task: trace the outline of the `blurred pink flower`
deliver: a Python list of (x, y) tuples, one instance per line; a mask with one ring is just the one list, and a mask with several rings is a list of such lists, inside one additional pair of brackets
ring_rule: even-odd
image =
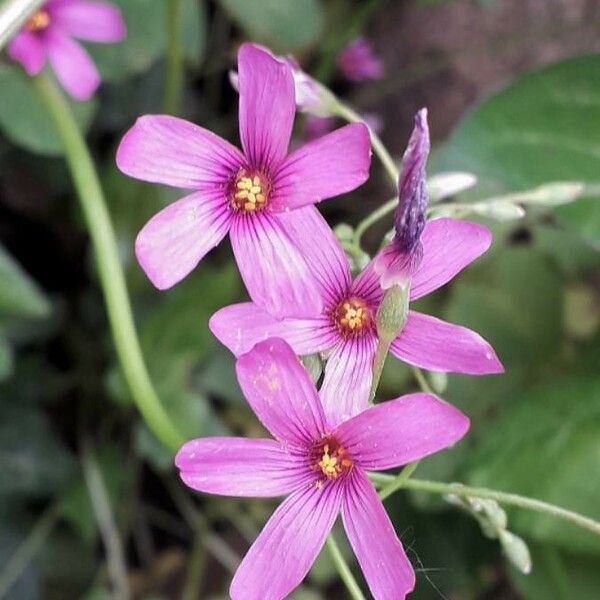
[(313, 383), (289, 346), (281, 339), (270, 339), (257, 345), (237, 361), (237, 375), (242, 390), (255, 413), (275, 439), (214, 438), (196, 439), (185, 444), (174, 459), (184, 482), (193, 489), (212, 494), (243, 497), (270, 497), (288, 495), (269, 520), (237, 569), (230, 588), (232, 600), (281, 600), (299, 585), (308, 572), (340, 512), (346, 532), (374, 598), (378, 600), (402, 600), (415, 586), (414, 572), (381, 501), (367, 476), (366, 470), (387, 470), (422, 458), (452, 445), (464, 436), (469, 427), (469, 419), (455, 408), (430, 394), (416, 393), (380, 404), (341, 424), (328, 422)]
[(328, 133), (334, 129), (336, 124), (336, 117), (319, 117), (311, 115), (308, 115), (304, 122), (304, 136), (307, 141), (317, 139)]
[(406, 285), (417, 268), (422, 258), (423, 251), (420, 239), (425, 226), (429, 198), (428, 194), (425, 169), (430, 149), (429, 131), (427, 121), (427, 109), (423, 108), (415, 115), (415, 125), (402, 161), (398, 184), (398, 203), (394, 215), (395, 236), (392, 242), (383, 249), (374, 260), (374, 268), (380, 276), (383, 289), (387, 289), (395, 285)]
[(100, 77), (95, 65), (85, 50), (74, 38), (95, 42), (110, 43), (121, 41), (126, 35), (126, 28), (119, 8), (106, 2), (87, 0), (48, 0), (29, 20), (24, 27), (9, 44), (8, 51), (9, 56), (20, 63), (29, 75), (35, 75), (42, 71), (47, 58), (52, 66), (60, 83), (70, 95), (78, 100), (88, 100), (96, 90), (100, 82)]
[(318, 228), (320, 244), (327, 244), (332, 234), (312, 204), (352, 190), (367, 180), (370, 163), (370, 146), (367, 128), (361, 124), (347, 125), (287, 155), (295, 111), (294, 83), (290, 67), (257, 46), (246, 44), (239, 49), (238, 60), (240, 96), (239, 123), (243, 152), (213, 133), (189, 122), (169, 116), (148, 115), (140, 118), (124, 137), (117, 152), (117, 164), (123, 173), (139, 179), (196, 191), (159, 212), (141, 230), (136, 241), (136, 254), (140, 264), (154, 285), (160, 289), (169, 288), (190, 273), (200, 260), (229, 233), (236, 261), (251, 298), (271, 314), (305, 316), (320, 312), (321, 301), (305, 257), (306, 228)]
[[(307, 258), (315, 281), (321, 292), (323, 308), (319, 315), (308, 318), (287, 318), (279, 320), (252, 303), (240, 303), (220, 309), (210, 319), (209, 326), (214, 335), (236, 355), (246, 352), (258, 342), (270, 337), (280, 337), (286, 340), (299, 355), (323, 353), (327, 358), (321, 394), (328, 420), (333, 423), (352, 417), (367, 407), (372, 378), (373, 362), (378, 340), (375, 319), (383, 294), (372, 262), (352, 281), (347, 257), (338, 244), (322, 244), (316, 224), (307, 229)], [(431, 316), (410, 310), (405, 325), (391, 344), (390, 352), (399, 359), (416, 366), (435, 371), (479, 375), (503, 372), (503, 367), (489, 343), (476, 333), (462, 326), (451, 324)], [(412, 279), (409, 300), (416, 300), (444, 285), (465, 267), (487, 250), (491, 242), (491, 233), (485, 226), (465, 221), (444, 218), (427, 222), (422, 237), (423, 259)]]
[(373, 80), (382, 78), (384, 74), (384, 66), (380, 58), (376, 55), (371, 42), (363, 37), (358, 37), (348, 44), (339, 54), (337, 58), (337, 65), (341, 73), (350, 81), (358, 82), (371, 79)]

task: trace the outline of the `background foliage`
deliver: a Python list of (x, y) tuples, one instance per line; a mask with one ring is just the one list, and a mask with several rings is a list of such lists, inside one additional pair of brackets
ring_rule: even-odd
[[(524, 43), (519, 36), (529, 17), (520, 1), (393, 2), (337, 0), (181, 0), (180, 41), (185, 61), (184, 84), (177, 113), (236, 140), (236, 98), (226, 79), (238, 44), (247, 38), (299, 56), (304, 65), (365, 113), (378, 113), (384, 121), (383, 138), (397, 155), (403, 150), (415, 108), (428, 104), (436, 148), (430, 172), (459, 169), (474, 172), (480, 181), (461, 201), (530, 188), (550, 180), (580, 180), (586, 185), (585, 199), (557, 208), (531, 207), (523, 220), (493, 225), (494, 248), (448, 287), (421, 303), (431, 312), (475, 329), (492, 342), (508, 371), (500, 377), (449, 376), (444, 396), (472, 417), (473, 432), (453, 450), (422, 462), (418, 475), (524, 493), (600, 518), (598, 498), (600, 465), (600, 61), (597, 38), (588, 34), (599, 9), (594, 1), (572, 0), (570, 13), (553, 8), (534, 14)], [(225, 598), (230, 574), (272, 509), (270, 503), (194, 496), (176, 480), (170, 455), (140, 421), (116, 366), (93, 263), (56, 134), (33, 87), (19, 68), (5, 60), (0, 65), (0, 524), (0, 597), (99, 600), (108, 597), (106, 558), (86, 472), (98, 468), (124, 544), (129, 580), (137, 598)], [(206, 327), (213, 310), (245, 297), (228, 248), (220, 247), (188, 280), (167, 292), (154, 291), (131, 255), (134, 234), (150, 215), (174, 197), (172, 192), (124, 178), (113, 165), (116, 143), (138, 114), (164, 111), (167, 54), (177, 40), (167, 26), (171, 0), (120, 0), (130, 34), (122, 45), (90, 48), (105, 81), (97, 99), (74, 107), (95, 154), (118, 235), (144, 351), (155, 385), (171, 416), (186, 437), (221, 434), (259, 435), (260, 431), (235, 382), (232, 356), (218, 345)], [(509, 527), (529, 543), (535, 567), (529, 576), (520, 575), (502, 559), (498, 543), (485, 538), (475, 520), (438, 497), (402, 492), (385, 501), (419, 575), (415, 598), (596, 600), (600, 595), (600, 545), (593, 537), (549, 518), (508, 510)], [(388, 68), (384, 80), (350, 87), (335, 70), (335, 52), (360, 31), (372, 37)], [(374, 162), (371, 181), (358, 192), (322, 207), (331, 222), (354, 223), (391, 195), (380, 166)], [(318, 561), (296, 599), (345, 598), (327, 556)], [(382, 396), (391, 397), (415, 388), (408, 369), (390, 358), (382, 381)], [(25, 539), (33, 547), (22, 563), (6, 562)], [(472, 39), (457, 42), (452, 31), (474, 22)], [(386, 222), (366, 237), (370, 251), (390, 225)]]

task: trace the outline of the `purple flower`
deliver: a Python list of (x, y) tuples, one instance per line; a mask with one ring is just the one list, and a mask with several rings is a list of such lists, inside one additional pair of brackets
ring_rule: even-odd
[(222, 138), (189, 122), (169, 116), (142, 116), (124, 137), (117, 152), (117, 164), (124, 173), (143, 180), (194, 190), (192, 194), (180, 199), (157, 214), (143, 228), (136, 239), (136, 252), (139, 263), (157, 289), (169, 288), (190, 273), (200, 260), (229, 233), (234, 254), (243, 279), (253, 301), (275, 315), (307, 316), (319, 311), (320, 297), (304, 255), (308, 228), (319, 217), (314, 203), (352, 190), (367, 180), (370, 162), (370, 147), (368, 129), (362, 124), (347, 125), (286, 155), (295, 113), (294, 84), (290, 68), (256, 46), (245, 44), (240, 48), (238, 59), (240, 94), (240, 131), (243, 153)]
[(378, 254), (374, 262), (374, 268), (381, 277), (381, 285), (385, 290), (395, 285), (406, 285), (421, 261), (423, 249), (420, 239), (424, 229), (429, 198), (427, 188), (425, 168), (430, 148), (429, 131), (427, 121), (427, 109), (423, 108), (415, 115), (415, 125), (402, 161), (398, 185), (398, 194), (399, 200), (394, 215), (395, 236), (392, 242)]
[(363, 37), (358, 37), (348, 44), (339, 54), (337, 58), (337, 65), (342, 74), (351, 81), (358, 82), (371, 79), (379, 79), (383, 77), (384, 71), (384, 67), (382, 61), (376, 55), (370, 41)]
[(281, 600), (298, 586), (309, 570), (340, 512), (349, 539), (375, 600), (400, 600), (414, 588), (414, 572), (381, 502), (366, 475), (366, 470), (386, 470), (417, 460), (452, 445), (465, 434), (469, 426), (469, 419), (456, 409), (432, 395), (420, 393), (408, 395), (376, 406), (341, 424), (331, 424), (324, 413), (317, 392), (308, 375), (289, 346), (281, 339), (269, 339), (237, 360), (237, 374), (240, 385), (253, 410), (275, 439), (211, 438), (193, 440), (183, 446), (175, 460), (184, 482), (194, 490), (221, 495), (248, 497), (287, 496), (269, 520), (239, 566), (229, 590), (232, 600)]
[(70, 95), (78, 100), (87, 100), (93, 95), (100, 82), (100, 76), (95, 65), (85, 50), (73, 38), (95, 42), (110, 43), (121, 41), (126, 36), (126, 29), (119, 8), (106, 2), (87, 0), (49, 0), (30, 19), (8, 46), (8, 55), (20, 63), (29, 75), (35, 75), (42, 71), (47, 57), (52, 66), (60, 83)]
[[(372, 262), (352, 281), (347, 257), (335, 240), (326, 236), (317, 219), (313, 219), (313, 225), (307, 228), (307, 259), (322, 296), (323, 309), (320, 315), (309, 318), (287, 318), (280, 321), (253, 303), (234, 304), (217, 311), (210, 319), (209, 326), (214, 335), (236, 355), (247, 352), (259, 341), (275, 336), (285, 339), (299, 355), (322, 353), (328, 357), (321, 392), (328, 420), (333, 423), (349, 418), (367, 407), (372, 378), (373, 360), (378, 341), (375, 318), (383, 293)], [(503, 368), (493, 349), (481, 336), (470, 330), (415, 311), (410, 310), (405, 325), (391, 345), (390, 352), (400, 360), (432, 371), (465, 373), (477, 375), (503, 372)], [(421, 237), (423, 259), (412, 279), (409, 299), (416, 300), (444, 285), (465, 267), (487, 250), (491, 242), (491, 233), (485, 226), (467, 221), (444, 218), (427, 222)]]

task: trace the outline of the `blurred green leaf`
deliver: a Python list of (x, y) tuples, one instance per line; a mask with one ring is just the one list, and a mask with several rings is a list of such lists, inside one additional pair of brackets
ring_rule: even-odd
[(0, 244), (0, 315), (7, 316), (32, 317), (46, 317), (50, 310), (50, 304), (37, 285), (22, 269)]
[[(467, 169), (497, 188), (518, 190), (556, 180), (580, 180), (590, 185), (597, 184), (600, 179), (600, 148), (597, 128), (591, 125), (600, 121), (600, 105), (597, 100), (600, 93), (600, 56), (595, 55), (568, 60), (524, 76), (507, 88), (479, 104), (460, 124), (444, 148), (437, 155), (439, 169)], [(554, 209), (556, 215), (583, 235), (596, 240), (600, 240), (600, 197), (589, 197)]]
[(324, 23), (324, 13), (323, 8), (319, 0), (220, 0), (221, 5), (231, 16), (234, 21), (254, 40), (263, 42), (272, 46), (273, 50), (280, 52), (299, 50), (316, 42), (323, 29)]
[(4, 494), (16, 496), (27, 495), (41, 497), (53, 494), (67, 483), (74, 470), (74, 462), (72, 457), (51, 429), (46, 418), (40, 410), (29, 405), (21, 405), (12, 398), (0, 402), (0, 474), (0, 495)]
[[(50, 155), (59, 155), (63, 153), (62, 145), (49, 115), (41, 99), (37, 94), (28, 75), (18, 66), (10, 64), (0, 64), (0, 88), (2, 92), (2, 100), (0, 104), (0, 128), (6, 137), (16, 144), (34, 152)], [(80, 128), (85, 132), (90, 124), (98, 106), (95, 100), (84, 102), (74, 102), (69, 100)]]
[[(554, 380), (519, 396), (486, 433), (470, 457), (469, 482), (475, 485), (486, 486), (531, 496), (574, 510), (598, 520), (600, 515), (597, 491), (590, 481), (600, 469), (600, 381), (587, 379)], [(600, 553), (600, 541), (590, 533), (543, 514), (513, 510), (509, 516), (512, 528), (526, 536), (570, 550)]]
[(14, 365), (12, 348), (11, 347), (6, 339), (0, 335), (0, 382), (1, 382), (10, 377), (13, 372)]
[(185, 56), (188, 62), (195, 68), (199, 67), (203, 61), (206, 47), (207, 21), (205, 2), (196, 0), (182, 0), (183, 4), (183, 25), (182, 38)]

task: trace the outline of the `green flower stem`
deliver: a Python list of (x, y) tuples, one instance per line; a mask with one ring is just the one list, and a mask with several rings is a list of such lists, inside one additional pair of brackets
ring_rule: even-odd
[[(494, 500), (501, 504), (511, 505), (546, 514), (571, 523), (600, 536), (600, 522), (575, 512), (546, 502), (512, 493), (503, 492), (479, 487), (471, 487), (458, 483), (445, 483), (411, 478), (402, 480), (400, 485), (396, 485), (394, 491), (401, 488), (417, 490), (444, 495), (453, 494), (462, 497), (473, 497)], [(390, 486), (397, 481), (400, 476), (395, 476), (379, 473), (369, 473), (370, 479), (377, 485)], [(387, 488), (383, 487), (382, 492)]]
[(338, 545), (331, 532), (326, 541), (326, 546), (341, 577), (347, 588), (350, 595), (353, 600), (366, 600), (349, 567), (341, 553)]
[(167, 63), (166, 78), (163, 104), (165, 112), (169, 114), (177, 114), (179, 111), (179, 106), (184, 77), (183, 46), (181, 38), (182, 26), (182, 0), (165, 0), (167, 12), (166, 24), (167, 46)]
[(44, 74), (34, 79), (37, 90), (45, 102), (63, 143), (68, 163), (95, 253), (99, 276), (117, 355), (126, 381), (133, 399), (150, 429), (170, 450), (176, 451), (185, 440), (174, 426), (156, 394), (145, 365), (135, 327), (123, 271), (119, 259), (115, 234), (91, 156), (67, 102), (55, 83)]
[(4, 0), (0, 9), (0, 50), (5, 46), (35, 12), (47, 0)]
[(384, 486), (380, 489), (379, 494), (381, 500), (384, 500), (400, 488), (404, 486), (405, 482), (409, 479), (416, 469), (420, 461), (416, 461), (405, 466), (400, 473)]
[(429, 384), (423, 372), (420, 368), (414, 366), (410, 366), (414, 376), (422, 390), (427, 393), (434, 394), (433, 390)]
[(46, 510), (25, 539), (8, 559), (3, 566), (3, 570), (0, 574), (0, 599), (5, 597), (12, 587), (18, 580), (29, 564), (43, 545), (57, 523), (59, 516), (59, 508), (56, 503)]
[[(394, 186), (397, 186), (398, 176), (398, 171), (392, 158), (382, 141), (372, 128), (368, 127), (372, 146), (374, 151), (377, 155), (386, 171), (390, 177)], [(340, 117), (350, 122), (357, 123), (364, 123), (364, 119), (350, 107), (338, 101), (334, 109), (335, 113)]]

